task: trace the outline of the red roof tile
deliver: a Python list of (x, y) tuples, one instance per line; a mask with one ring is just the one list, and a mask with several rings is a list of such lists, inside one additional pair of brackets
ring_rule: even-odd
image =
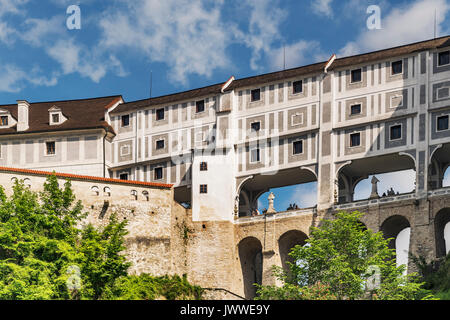
[(27, 169), (16, 168), (4, 167), (0, 167), (0, 172), (7, 172), (28, 174), (35, 175), (42, 175), (46, 176), (55, 174), (58, 178), (64, 178), (80, 180), (85, 180), (102, 182), (141, 186), (145, 187), (164, 188), (169, 189), (173, 187), (173, 184), (167, 184), (148, 182), (125, 180), (98, 177), (72, 174), (51, 172), (47, 171), (43, 171)]

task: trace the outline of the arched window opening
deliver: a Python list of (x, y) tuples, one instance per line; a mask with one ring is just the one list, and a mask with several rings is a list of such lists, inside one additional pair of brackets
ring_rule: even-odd
[(98, 196), (99, 194), (99, 190), (98, 186), (92, 186), (91, 189), (91, 191), (94, 196)]
[(253, 299), (256, 295), (256, 288), (254, 285), (255, 283), (262, 284), (262, 269), (263, 265), (262, 254), (262, 247), (261, 242), (257, 239), (253, 237), (249, 237), (244, 239), (239, 243), (238, 248), (243, 280), (244, 290), (244, 295), (246, 299)]

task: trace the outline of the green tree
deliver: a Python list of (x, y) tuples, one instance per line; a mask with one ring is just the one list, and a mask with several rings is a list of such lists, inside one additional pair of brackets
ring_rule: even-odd
[[(405, 266), (396, 267), (395, 256), (395, 251), (388, 247), (389, 239), (384, 239), (381, 232), (375, 233), (365, 228), (359, 221), (364, 214), (357, 212), (350, 213), (338, 212), (333, 220), (324, 220), (319, 228), (313, 228), (310, 237), (307, 241), (307, 245), (294, 247), (289, 254), (296, 263), (289, 263), (289, 272), (275, 266), (274, 273), (283, 283), (283, 287), (265, 286), (258, 286), (259, 299), (388, 299), (412, 299), (423, 298), (428, 293), (422, 289), (422, 283), (418, 283), (416, 274), (404, 275)], [(366, 287), (367, 279), (375, 279), (379, 274), (379, 285), (373, 288)]]
[[(42, 192), (36, 193), (31, 191), (20, 181), (15, 182), (11, 197), (7, 197), (2, 187), (0, 187), (0, 299), (100, 299), (104, 290), (113, 283), (115, 279), (125, 275), (129, 265), (120, 253), (124, 249), (123, 237), (126, 233), (124, 223), (119, 223), (114, 215), (104, 229), (97, 229), (88, 224), (84, 229), (79, 228), (79, 224), (87, 216), (80, 201), (76, 201), (69, 180), (60, 189), (56, 175), (50, 175), (44, 184)], [(72, 277), (79, 277), (78, 286), (72, 287), (68, 281)], [(80, 270), (80, 274), (68, 272), (71, 270)]]
[(112, 214), (107, 225), (102, 228), (97, 228), (90, 224), (84, 226), (83, 221), (86, 217), (81, 201), (77, 201), (71, 187), (70, 181), (66, 181), (61, 189), (55, 174), (47, 177), (42, 192), (32, 192), (20, 181), (15, 182), (12, 195), (8, 198), (0, 185), (0, 299), (14, 300), (63, 299), (153, 299), (161, 297), (165, 299), (201, 299), (201, 288), (190, 285), (185, 277), (172, 276), (155, 277), (145, 274), (135, 276), (127, 274), (130, 264), (122, 253), (125, 249), (124, 238), (126, 234), (126, 221), (119, 222), (116, 215)]

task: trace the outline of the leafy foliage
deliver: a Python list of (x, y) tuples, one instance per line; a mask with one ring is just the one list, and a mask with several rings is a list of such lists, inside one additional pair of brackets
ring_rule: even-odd
[(61, 189), (55, 174), (47, 177), (42, 193), (31, 192), (20, 180), (15, 182), (12, 195), (8, 198), (0, 185), (0, 299), (14, 300), (61, 299), (113, 299), (118, 298), (149, 299), (161, 296), (171, 299), (182, 297), (200, 297), (199, 288), (191, 286), (185, 278), (168, 277), (154, 278), (148, 275), (137, 276), (128, 276), (127, 271), (130, 265), (121, 253), (125, 249), (123, 237), (127, 234), (125, 222), (118, 222), (117, 217), (113, 214), (104, 228), (98, 229), (91, 225), (79, 228), (87, 214), (83, 210), (82, 202), (76, 200), (68, 180)]
[[(321, 227), (312, 229), (310, 239), (307, 240), (307, 245), (294, 247), (289, 254), (296, 263), (288, 263), (291, 269), (287, 272), (280, 268), (275, 267), (275, 275), (284, 283), (281, 288), (258, 286), (259, 299), (305, 299), (309, 300), (318, 299), (381, 299), (385, 300), (394, 299), (412, 299), (423, 298), (428, 293), (422, 289), (422, 285), (415, 274), (404, 275), (404, 266), (397, 267), (395, 260), (395, 251), (388, 247), (389, 239), (384, 239), (381, 232), (375, 233), (367, 229), (359, 222), (363, 214), (358, 212), (349, 213), (341, 212), (336, 214), (336, 219), (330, 220), (324, 220)], [(370, 290), (366, 289), (367, 280), (375, 275), (375, 270), (379, 275), (380, 282), (378, 286)]]
[(436, 297), (442, 300), (450, 300), (450, 253), (445, 257), (440, 259), (429, 263), (422, 257), (411, 256), (411, 257), (418, 268), (420, 275), (425, 283), (424, 287), (430, 290), (434, 293)]

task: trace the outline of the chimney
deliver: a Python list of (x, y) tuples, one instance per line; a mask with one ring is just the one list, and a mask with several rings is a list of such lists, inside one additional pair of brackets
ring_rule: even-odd
[(17, 101), (18, 105), (18, 114), (17, 131), (24, 131), (28, 129), (29, 127), (29, 112), (30, 104), (25, 100), (19, 100)]

